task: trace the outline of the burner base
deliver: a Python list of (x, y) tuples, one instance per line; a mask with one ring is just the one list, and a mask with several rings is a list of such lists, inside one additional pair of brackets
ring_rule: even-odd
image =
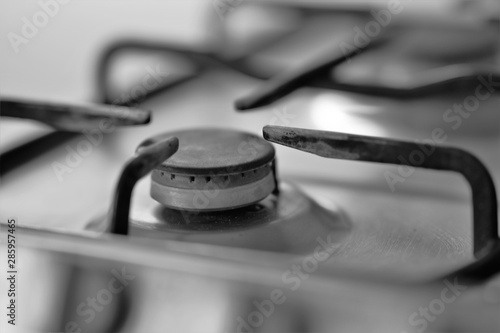
[[(332, 244), (343, 243), (350, 234), (351, 224), (343, 213), (334, 206), (327, 208), (320, 205), (296, 188), (282, 181), (279, 196), (271, 195), (253, 205), (225, 211), (199, 212), (178, 210), (162, 206), (149, 197), (146, 193), (140, 193), (147, 191), (148, 184), (144, 183), (137, 185), (130, 213), (131, 218), (129, 234), (133, 236), (159, 239), (172, 240), (240, 248), (296, 254), (311, 254), (318, 245), (318, 238), (324, 239), (327, 235)], [(88, 229), (106, 231), (109, 221), (106, 216), (89, 223)]]

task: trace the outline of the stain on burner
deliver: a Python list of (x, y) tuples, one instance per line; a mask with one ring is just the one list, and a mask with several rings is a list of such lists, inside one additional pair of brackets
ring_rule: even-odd
[(274, 169), (275, 153), (273, 146), (263, 139), (255, 135), (234, 130), (220, 129), (190, 129), (162, 134), (149, 139), (142, 143), (139, 148), (172, 136), (179, 137), (179, 149), (175, 154), (152, 172), (150, 193), (152, 198), (169, 208), (196, 211), (211, 211), (232, 209), (247, 206), (262, 200), (278, 188)]

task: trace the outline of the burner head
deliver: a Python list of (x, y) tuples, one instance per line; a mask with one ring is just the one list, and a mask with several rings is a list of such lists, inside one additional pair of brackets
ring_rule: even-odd
[(263, 199), (276, 189), (276, 180), (274, 170), (275, 151), (272, 145), (263, 139), (255, 135), (243, 132), (224, 129), (192, 129), (158, 135), (142, 143), (139, 148), (172, 136), (179, 137), (179, 148), (177, 152), (152, 172), (151, 193), (152, 198), (164, 205), (171, 208), (186, 210), (203, 211), (232, 209), (252, 204)]

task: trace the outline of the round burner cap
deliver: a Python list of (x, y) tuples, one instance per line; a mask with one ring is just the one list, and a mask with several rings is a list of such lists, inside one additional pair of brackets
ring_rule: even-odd
[(139, 148), (164, 139), (171, 136), (176, 136), (179, 140), (179, 148), (177, 152), (152, 172), (151, 193), (152, 198), (164, 205), (171, 208), (200, 211), (233, 209), (251, 204), (260, 201), (270, 194), (276, 187), (274, 168), (275, 151), (272, 145), (263, 139), (255, 135), (239, 131), (224, 129), (190, 129), (162, 134), (149, 139), (142, 143)]

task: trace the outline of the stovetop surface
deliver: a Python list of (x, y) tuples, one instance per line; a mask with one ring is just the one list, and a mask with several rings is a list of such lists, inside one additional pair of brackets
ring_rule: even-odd
[[(167, 132), (193, 128), (224, 127), (262, 135), (262, 127), (269, 124), (332, 131), (408, 140), (429, 140), (435, 128), (442, 128), (447, 138), (445, 144), (473, 152), (488, 168), (497, 187), (500, 183), (500, 116), (498, 109), (500, 98), (497, 94), (480, 103), (479, 108), (456, 129), (443, 119), (444, 113), (456, 103), (463, 103), (466, 96), (460, 93), (403, 101), (328, 90), (306, 88), (269, 107), (254, 112), (237, 113), (233, 106), (235, 99), (249, 93), (262, 82), (228, 71), (214, 70), (196, 79), (144, 100), (139, 106), (153, 111), (151, 124), (117, 129), (92, 146), (90, 153), (80, 157), (70, 171), (61, 175), (54, 171), (53, 162), (66, 164), (69, 151), (75, 150), (85, 137), (78, 137), (12, 171), (0, 180), (0, 221), (14, 216), (20, 225), (92, 236), (74, 242), (73, 236), (64, 237), (26, 234), (26, 241), (58, 253), (50, 255), (27, 251), (23, 262), (25, 272), (36, 272), (45, 283), (36, 295), (47, 298), (59, 288), (57, 281), (68, 274), (64, 269), (51, 271), (45, 267), (71, 265), (76, 261), (89, 271), (109, 268), (109, 259), (119, 263), (128, 261), (142, 279), (142, 289), (134, 294), (137, 303), (160, 312), (180, 314), (169, 319), (145, 315), (137, 317), (136, 327), (156, 328), (167, 320), (173, 327), (189, 327), (189, 312), (196, 313), (200, 321), (218, 327), (216, 320), (223, 321), (228, 312), (235, 316), (249, 311), (249, 300), (279, 283), (280, 274), (295, 262), (306, 256), (299, 244), (289, 240), (302, 234), (280, 239), (282, 246), (253, 249), (233, 241), (230, 246), (218, 246), (219, 238), (200, 232), (186, 243), (184, 235), (168, 238), (158, 234), (151, 238), (147, 232), (137, 234), (130, 240), (111, 237), (112, 243), (102, 234), (119, 175), (125, 162), (133, 155), (138, 144), (150, 137)], [(365, 320), (359, 326), (377, 323), (380, 331), (408, 324), (408, 315), (440, 291), (441, 285), (426, 289), (406, 289), (396, 284), (373, 287), (371, 279), (380, 276), (404, 280), (424, 280), (441, 275), (472, 260), (472, 217), (470, 188), (460, 175), (444, 172), (417, 170), (392, 188), (385, 176), (389, 172), (397, 174), (398, 168), (393, 166), (328, 159), (275, 145), (280, 183), (289, 188), (296, 188), (328, 214), (323, 228), (315, 229), (319, 236), (337, 235), (338, 250), (306, 287), (291, 295), (283, 318), (306, 313), (308, 306), (315, 309), (312, 327), (324, 328), (332, 323), (326, 319), (333, 312), (331, 320), (354, 325), (357, 313), (365, 313)], [(375, 82), (387, 77), (402, 83), (409, 81), (420, 71), (437, 66), (414, 58), (395, 57), (389, 62), (393, 50), (388, 49), (362, 55), (340, 68), (339, 74), (349, 79)], [(140, 180), (134, 193), (132, 218), (141, 217), (140, 207), (157, 207), (158, 203), (148, 196), (150, 178)], [(444, 320), (463, 323), (473, 315), (459, 317), (476, 306), (479, 293), (461, 300)], [(146, 74), (146, 67), (170, 69), (162, 60), (151, 58), (136, 65), (136, 73)], [(38, 91), (33, 82), (28, 82), (26, 90), (9, 87), (10, 92), (43, 97), (47, 86)], [(497, 314), (498, 305), (480, 307), (490, 326)], [(28, 130), (33, 125), (2, 121), (0, 131), (6, 128)], [(267, 70), (280, 63), (272, 52), (260, 56), (268, 61)], [(362, 281), (336, 278), (352, 269)], [(178, 31), (190, 24), (168, 13), (179, 25)], [(476, 59), (479, 63), (499, 64), (497, 58)], [(75, 83), (71, 91), (81, 99), (83, 95)], [(176, 305), (165, 301), (160, 291), (164, 291)], [(96, 229), (91, 228), (95, 221), (105, 221)], [(37, 131), (51, 131), (44, 126), (35, 126)], [(218, 229), (222, 242), (227, 242), (226, 235)], [(68, 257), (60, 256), (65, 248), (72, 254)], [(185, 14), (194, 9), (195, 5), (186, 5)], [(24, 275), (22, 284), (33, 283)], [(249, 287), (246, 283), (262, 285)], [(88, 70), (83, 76), (92, 76)]]
[[(258, 112), (240, 114), (232, 110), (232, 101), (256, 83), (224, 72), (214, 72), (196, 81), (174, 89), (145, 102), (140, 106), (154, 111), (152, 123), (146, 126), (118, 129), (93, 148), (89, 156), (83, 156), (80, 164), (59, 180), (51, 165), (54, 161), (64, 163), (69, 147), (75, 149), (82, 138), (78, 138), (15, 170), (4, 179), (0, 193), (2, 219), (14, 215), (23, 224), (83, 231), (90, 221), (107, 212), (123, 164), (134, 152), (136, 146), (146, 138), (165, 132), (188, 128), (221, 126), (252, 132), (259, 135), (264, 124), (272, 124), (355, 133), (412, 140), (426, 140), (435, 127), (442, 126), (449, 137), (447, 144), (473, 151), (486, 165), (498, 184), (500, 173), (500, 158), (494, 153), (499, 143), (495, 128), (499, 122), (494, 107), (498, 100), (497, 96), (483, 104), (475, 114), (458, 130), (447, 129), (439, 117), (453, 101), (452, 97), (437, 98), (406, 103), (328, 91), (313, 92), (304, 91), (280, 104)], [(397, 183), (393, 193), (384, 175), (386, 171), (397, 172), (395, 167), (355, 162), (330, 160), (276, 146), (280, 178), (295, 185), (326, 207), (331, 206), (345, 214), (357, 237), (350, 245), (364, 259), (395, 257), (406, 262), (409, 255), (417, 253), (425, 258), (441, 255), (448, 259), (467, 260), (471, 258), (471, 206), (468, 186), (459, 174), (417, 170), (403, 182)], [(149, 178), (141, 182), (147, 187)]]

